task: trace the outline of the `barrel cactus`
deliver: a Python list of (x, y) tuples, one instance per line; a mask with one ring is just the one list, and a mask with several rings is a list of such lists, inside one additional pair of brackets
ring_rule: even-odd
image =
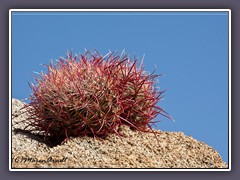
[(34, 83), (29, 84), (32, 90), (32, 93), (29, 98), (29, 103), (26, 108), (29, 114), (28, 125), (31, 129), (45, 134), (45, 136), (59, 137), (82, 136), (92, 136), (102, 138), (111, 133), (119, 134), (118, 129), (120, 125), (125, 125), (129, 126), (133, 129), (141, 131), (150, 131), (154, 118), (159, 114), (171, 119), (171, 116), (156, 104), (162, 99), (163, 91), (158, 91), (155, 87), (155, 80), (159, 75), (147, 73), (137, 58), (132, 59), (126, 54), (120, 55), (111, 52), (103, 56), (95, 50), (94, 52), (86, 51), (82, 54), (72, 56), (72, 52), (68, 52), (66, 58), (59, 58), (57, 62), (46, 65), (47, 71), (42, 73), (36, 78)]

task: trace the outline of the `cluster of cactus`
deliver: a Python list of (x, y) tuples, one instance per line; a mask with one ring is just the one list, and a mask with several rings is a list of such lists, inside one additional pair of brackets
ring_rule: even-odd
[(159, 114), (171, 119), (170, 115), (157, 105), (158, 101), (162, 99), (162, 93), (155, 88), (155, 80), (159, 75), (152, 74), (145, 72), (141, 63), (140, 65), (137, 59), (132, 60), (127, 54), (119, 55), (115, 53), (109, 53), (103, 56), (95, 50), (94, 52), (86, 51), (85, 53), (73, 56), (72, 52), (68, 52), (66, 58), (59, 58), (56, 64), (46, 65), (48, 71), (40, 73), (40, 77), (35, 78), (36, 82), (29, 84), (33, 92), (29, 98), (28, 110), (29, 116), (28, 123), (31, 128), (39, 132), (43, 132), (45, 136), (62, 137), (68, 138), (70, 136), (85, 136), (104, 137), (110, 133), (114, 133), (119, 134), (118, 129), (120, 125), (127, 125), (136, 130), (143, 131), (148, 131), (151, 127), (154, 118)]

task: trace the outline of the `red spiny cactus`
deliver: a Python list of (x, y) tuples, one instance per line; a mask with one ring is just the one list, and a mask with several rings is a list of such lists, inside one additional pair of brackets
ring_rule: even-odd
[(161, 108), (157, 104), (160, 99), (163, 92), (158, 91), (154, 88), (155, 82), (155, 78), (159, 75), (145, 73), (142, 65), (138, 65), (138, 59), (131, 60), (129, 56), (121, 56), (110, 53), (103, 57), (96, 51), (93, 53), (87, 51), (79, 56), (72, 56), (72, 53), (68, 53), (66, 58), (60, 58), (56, 64), (46, 65), (47, 69), (47, 73), (41, 73), (40, 77), (36, 78), (35, 84), (29, 85), (34, 92), (29, 98), (30, 102), (27, 110), (30, 115), (28, 121), (30, 127), (37, 131), (42, 132), (47, 136), (62, 137), (92, 135), (98, 137), (104, 137), (110, 133), (118, 133), (118, 126), (124, 124), (140, 131), (147, 131), (151, 126), (152, 120), (159, 114), (163, 115), (171, 119), (171, 117)]

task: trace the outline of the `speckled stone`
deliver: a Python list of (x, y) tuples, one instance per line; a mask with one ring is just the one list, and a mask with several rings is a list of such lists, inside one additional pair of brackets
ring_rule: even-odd
[(156, 132), (157, 140), (153, 133), (145, 133), (131, 130), (128, 126), (121, 126), (120, 130), (126, 137), (120, 137), (116, 135), (112, 134), (101, 140), (90, 137), (85, 137), (71, 138), (60, 145), (53, 147), (51, 147), (40, 138), (30, 133), (21, 133), (13, 131), (15, 129), (22, 129), (25, 127), (24, 120), (28, 114), (22, 112), (23, 103), (16, 99), (12, 99), (12, 144), (12, 168), (227, 168), (227, 164), (223, 162), (218, 152), (206, 144), (186, 135), (182, 132), (165, 132), (158, 130), (153, 130)]

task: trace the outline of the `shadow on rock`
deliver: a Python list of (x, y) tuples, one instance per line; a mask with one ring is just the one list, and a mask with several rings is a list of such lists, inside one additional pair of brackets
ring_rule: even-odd
[(16, 134), (20, 134), (25, 135), (28, 137), (41, 143), (43, 143), (50, 147), (51, 148), (62, 144), (62, 143), (65, 139), (65, 137), (57, 137), (47, 136), (36, 134), (30, 131), (31, 130), (26, 130), (18, 128), (17, 128), (12, 131), (16, 133)]

